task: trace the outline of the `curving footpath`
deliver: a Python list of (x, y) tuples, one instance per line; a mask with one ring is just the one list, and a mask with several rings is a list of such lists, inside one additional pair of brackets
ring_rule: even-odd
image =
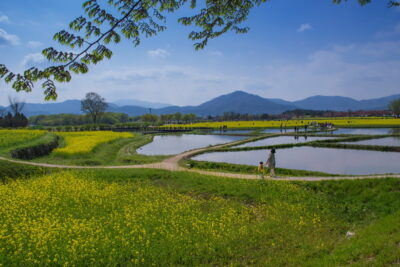
[[(211, 148), (219, 148), (230, 145), (234, 145), (242, 141), (242, 140), (209, 147), (196, 149), (184, 152), (166, 159), (158, 163), (135, 165), (107, 166), (80, 166), (66, 165), (50, 164), (16, 160), (0, 157), (0, 160), (8, 161), (9, 162), (34, 166), (53, 168), (72, 169), (136, 169), (140, 168), (155, 169), (159, 169), (173, 171), (181, 171), (197, 173), (205, 175), (241, 179), (260, 179), (258, 175), (232, 173), (218, 172), (184, 168), (178, 165), (180, 160), (187, 158), (189, 158), (194, 155), (205, 151)], [(351, 176), (325, 177), (314, 176), (292, 177), (286, 176), (273, 178), (273, 180), (305, 181), (341, 180), (373, 179), (386, 178), (400, 178), (400, 174), (389, 174), (387, 175), (373, 175)]]

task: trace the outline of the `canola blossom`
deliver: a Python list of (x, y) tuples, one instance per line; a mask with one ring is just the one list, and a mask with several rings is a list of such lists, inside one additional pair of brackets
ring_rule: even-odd
[(66, 155), (83, 154), (91, 152), (94, 148), (100, 144), (105, 143), (122, 138), (128, 138), (133, 137), (132, 133), (125, 132), (99, 131), (86, 131), (84, 132), (59, 132), (56, 134), (64, 139), (66, 145), (63, 147), (55, 149), (53, 153), (61, 155)]
[(188, 127), (192, 128), (202, 127), (219, 128), (225, 126), (229, 128), (266, 128), (271, 127), (275, 128), (284, 127), (288, 127), (303, 126), (308, 125), (313, 122), (320, 123), (331, 123), (335, 126), (342, 127), (352, 127), (375, 126), (400, 126), (400, 119), (392, 118), (369, 117), (365, 118), (360, 118), (351, 117), (347, 118), (309, 118), (293, 120), (282, 120), (260, 121), (233, 121), (211, 122), (205, 122), (186, 124), (178, 124), (164, 125), (164, 127)]
[(40, 130), (28, 130), (22, 129), (24, 130), (0, 130), (0, 148), (6, 148), (14, 145), (18, 145), (26, 142), (34, 140), (43, 136), (46, 134), (46, 131)]
[[(38, 265), (88, 266), (123, 265), (208, 265), (251, 264), (246, 257), (246, 249), (262, 249), (266, 262), (276, 260), (277, 252), (290, 248), (301, 246), (306, 254), (308, 247), (319, 247), (323, 249), (333, 231), (317, 215), (298, 202), (278, 201), (268, 201), (269, 203), (248, 204), (215, 196), (205, 197), (179, 193), (172, 189), (155, 186), (148, 181), (127, 181), (121, 183), (98, 180), (88, 172), (62, 172), (56, 174), (25, 180), (20, 180), (0, 186), (0, 264), (5, 266)], [(296, 187), (287, 183), (279, 185), (277, 189), (291, 196), (305, 197), (298, 194)], [(308, 245), (301, 245), (296, 237), (301, 235), (308, 237), (300, 239)]]

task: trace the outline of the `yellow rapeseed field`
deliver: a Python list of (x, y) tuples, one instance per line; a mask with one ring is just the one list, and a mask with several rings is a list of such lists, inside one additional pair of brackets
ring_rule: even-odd
[[(149, 266), (174, 265), (200, 265), (212, 262), (217, 263), (222, 256), (228, 262), (235, 258), (241, 247), (256, 249), (258, 244), (263, 244), (264, 257), (277, 255), (271, 252), (293, 245), (287, 241), (306, 232), (313, 233), (310, 237), (310, 247), (325, 247), (324, 241), (313, 236), (319, 236), (321, 231), (330, 234), (332, 229), (325, 230), (325, 225), (316, 213), (310, 212), (301, 203), (293, 204), (286, 201), (271, 201), (267, 204), (246, 204), (216, 196), (202, 197), (179, 193), (173, 190), (155, 186), (146, 181), (118, 183), (97, 180), (88, 172), (64, 172), (37, 178), (12, 182), (6, 185), (0, 185), (0, 256), (0, 265), (9, 266), (34, 266), (55, 265), (72, 266), (145, 265)], [(289, 195), (298, 195), (296, 186), (286, 183), (278, 186)], [(277, 227), (286, 232), (275, 233)], [(244, 260), (238, 256), (236, 264)], [(223, 261), (216, 265), (224, 265)]]
[(395, 126), (400, 127), (400, 119), (392, 118), (367, 117), (365, 118), (325, 118), (288, 120), (255, 121), (234, 121), (212, 122), (197, 123), (187, 124), (182, 124), (166, 125), (163, 127), (204, 127), (219, 128), (225, 126), (229, 128), (262, 128), (273, 127), (277, 128), (281, 127), (291, 127), (308, 125), (312, 122), (323, 123), (332, 123), (336, 126), (341, 127), (362, 127), (375, 126), (379, 127), (386, 126)]
[(36, 139), (46, 134), (46, 131), (40, 130), (28, 130), (22, 129), (24, 130), (0, 130), (0, 148), (10, 147), (11, 146), (20, 144), (29, 141)]
[(65, 140), (66, 146), (61, 148), (57, 148), (53, 153), (65, 155), (83, 154), (91, 152), (97, 145), (108, 142), (118, 139), (123, 138), (128, 138), (133, 137), (132, 133), (125, 132), (101, 131), (88, 131), (84, 132), (60, 132), (56, 134), (60, 136)]

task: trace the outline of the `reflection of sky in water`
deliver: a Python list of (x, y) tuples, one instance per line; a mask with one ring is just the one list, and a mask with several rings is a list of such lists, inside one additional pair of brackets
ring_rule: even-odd
[(249, 133), (252, 131), (248, 130), (232, 130), (226, 131), (214, 130), (216, 131), (212, 131), (209, 133), (224, 134), (238, 134)]
[(400, 134), (400, 128), (341, 128), (337, 130), (332, 132), (334, 134), (360, 134), (371, 135), (390, 134)]
[(294, 136), (279, 136), (277, 137), (272, 137), (260, 140), (253, 142), (246, 143), (235, 147), (247, 147), (266, 146), (284, 144), (297, 143), (314, 141), (319, 140), (331, 139), (334, 137), (318, 137), (302, 136), (298, 136), (298, 139)]
[[(277, 167), (292, 169), (300, 169), (314, 171), (319, 171), (328, 173), (361, 175), (366, 174), (400, 173), (400, 152), (387, 152), (360, 150), (340, 149), (320, 148), (304, 147), (296, 147), (288, 149), (278, 149), (276, 155)], [(269, 150), (256, 150), (252, 151), (226, 152), (217, 152), (202, 154), (194, 157), (195, 160), (218, 162), (224, 162), (236, 164), (257, 165), (259, 161), (265, 162), (269, 154)]]
[[(278, 128), (270, 128), (263, 130), (262, 133), (281, 133), (290, 132), (294, 132), (294, 129), (292, 128), (284, 129), (283, 127), (282, 129)], [(304, 131), (304, 129), (300, 130), (303, 131)]]
[(204, 147), (211, 145), (221, 144), (243, 139), (246, 137), (232, 136), (206, 135), (198, 135), (184, 134), (182, 135), (173, 135), (155, 136), (153, 142), (145, 145), (137, 150), (138, 153), (148, 155), (167, 155), (178, 154), (192, 149)]
[(345, 144), (364, 145), (369, 145), (388, 146), (400, 146), (400, 137), (389, 137), (385, 138), (373, 139), (368, 140), (364, 140), (353, 142), (342, 142)]

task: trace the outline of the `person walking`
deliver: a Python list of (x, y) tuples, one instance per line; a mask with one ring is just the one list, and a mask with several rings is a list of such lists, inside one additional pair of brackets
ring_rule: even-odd
[(264, 167), (263, 162), (259, 162), (258, 171), (260, 178), (260, 179), (264, 179), (265, 170)]
[(275, 177), (275, 168), (276, 164), (275, 155), (276, 152), (274, 148), (272, 148), (268, 157), (267, 162), (266, 160), (266, 165), (270, 170), (270, 176), (271, 178)]

